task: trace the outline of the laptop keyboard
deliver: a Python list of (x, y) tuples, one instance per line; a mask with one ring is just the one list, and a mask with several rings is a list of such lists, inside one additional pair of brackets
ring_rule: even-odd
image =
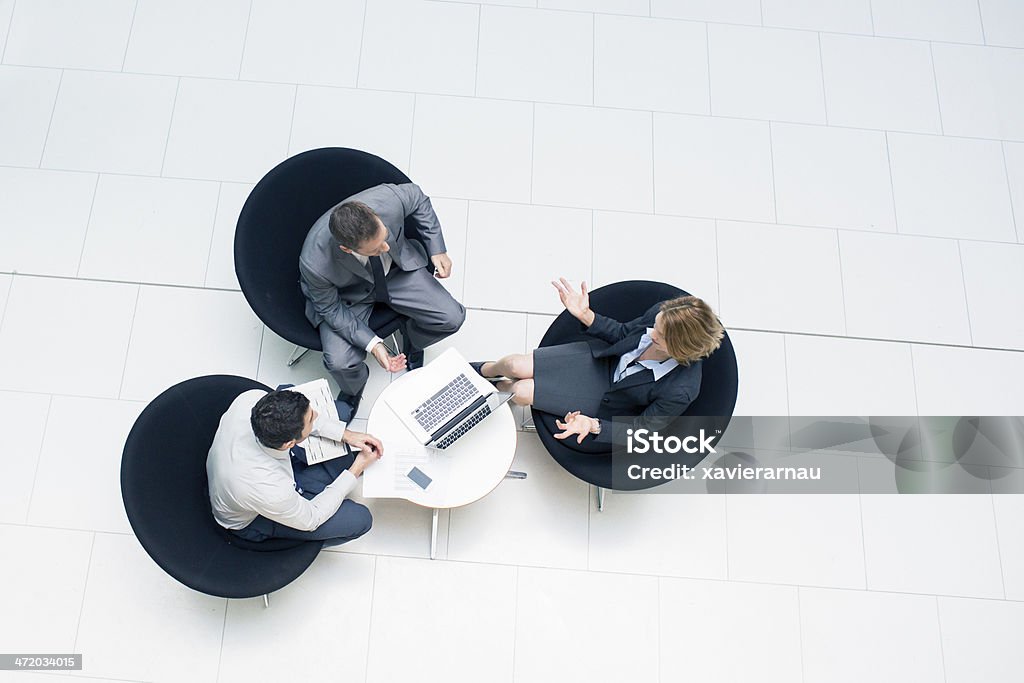
[(442, 450), (447, 448), (473, 427), (479, 423), (491, 413), (490, 406), (484, 405), (467, 420), (437, 443), (434, 447)]
[(460, 374), (412, 412), (413, 416), (421, 427), (428, 433), (432, 432), (434, 428), (451, 418), (459, 407), (480, 395), (476, 388), (464, 374)]

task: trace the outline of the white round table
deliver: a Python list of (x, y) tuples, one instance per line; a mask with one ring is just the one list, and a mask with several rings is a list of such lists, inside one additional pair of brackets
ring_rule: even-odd
[[(417, 369), (403, 374), (386, 387), (372, 406), (368, 420), (367, 431), (381, 440), (384, 446), (384, 457), (364, 472), (363, 497), (384, 497), (399, 498), (433, 509), (431, 545), (431, 558), (435, 557), (438, 515), (438, 509), (463, 506), (481, 499), (496, 488), (509, 471), (515, 454), (517, 432), (513, 414), (507, 402), (445, 450), (428, 449), (424, 460), (424, 447), (416, 441), (412, 434), (386, 402), (388, 397), (402, 391), (408, 377), (421, 370)], [(433, 479), (427, 489), (421, 489), (405, 476), (414, 465)]]

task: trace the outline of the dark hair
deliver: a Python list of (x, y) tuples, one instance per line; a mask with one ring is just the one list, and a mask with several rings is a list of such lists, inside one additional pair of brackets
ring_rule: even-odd
[(329, 219), (329, 228), (333, 237), (343, 246), (349, 249), (358, 249), (361, 245), (377, 236), (378, 232), (377, 216), (371, 208), (362, 202), (352, 201), (340, 205), (333, 210)]
[(295, 391), (283, 390), (270, 392), (259, 400), (252, 409), (250, 421), (255, 435), (259, 442), (271, 449), (279, 449), (288, 441), (300, 439), (305, 425), (305, 418), (311, 404), (305, 395)]

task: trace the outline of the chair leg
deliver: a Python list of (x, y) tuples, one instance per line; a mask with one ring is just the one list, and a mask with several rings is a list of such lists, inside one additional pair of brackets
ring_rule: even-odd
[(269, 600), (269, 594), (264, 594), (263, 596), (264, 608), (269, 608), (270, 605)]
[(505, 478), (508, 479), (515, 479), (522, 480), (527, 478), (527, 473), (519, 471), (510, 470), (506, 473)]
[(597, 499), (597, 508), (598, 512), (602, 512), (604, 508), (605, 489), (600, 486), (596, 487)]
[(296, 345), (294, 348), (287, 361), (287, 366), (290, 367), (299, 361), (309, 350)]
[(533, 421), (532, 417), (527, 417), (520, 426), (521, 430), (525, 432), (536, 432), (537, 430), (536, 426)]

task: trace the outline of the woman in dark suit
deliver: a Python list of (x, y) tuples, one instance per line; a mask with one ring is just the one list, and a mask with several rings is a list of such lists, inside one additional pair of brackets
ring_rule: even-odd
[(500, 390), (513, 392), (513, 402), (564, 417), (556, 423), (561, 432), (554, 437), (562, 439), (575, 435), (579, 445), (591, 434), (596, 442), (612, 443), (611, 421), (615, 417), (632, 416), (631, 428), (656, 431), (681, 414), (700, 392), (702, 360), (719, 347), (725, 331), (711, 308), (698, 297), (687, 296), (660, 302), (632, 321), (622, 323), (591, 311), (585, 282), (576, 293), (564, 278), (553, 283), (565, 308), (580, 321), (589, 340), (536, 349), (532, 354), (513, 354), (496, 361), (474, 364), (480, 374), (488, 378), (505, 378), (496, 382)]

